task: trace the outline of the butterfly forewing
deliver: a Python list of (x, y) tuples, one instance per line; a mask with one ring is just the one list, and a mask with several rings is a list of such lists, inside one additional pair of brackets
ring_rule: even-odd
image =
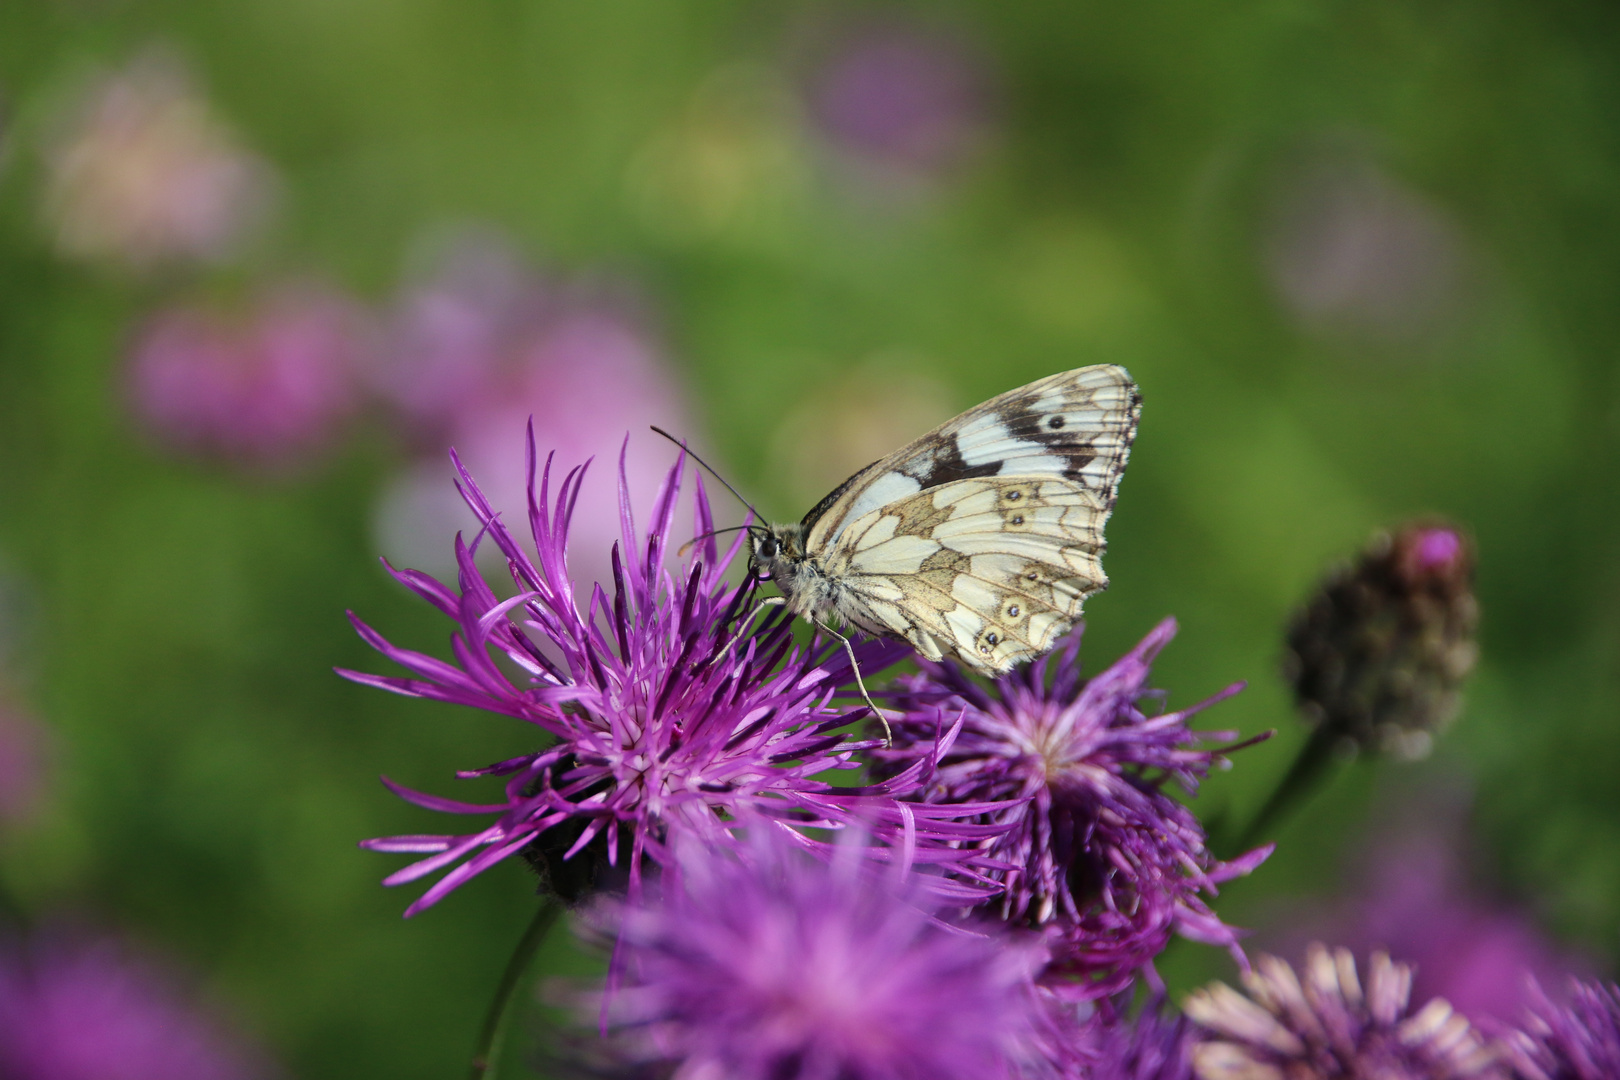
[(997, 396), (946, 423), (858, 473), (806, 517), (807, 546), (813, 550), (868, 513), (904, 497), (965, 479), (1015, 475), (1070, 479), (1096, 494), (1104, 513), (1111, 511), (1140, 411), (1140, 395), (1125, 370), (1110, 364), (1060, 373)]
[(991, 399), (860, 472), (806, 517), (806, 551), (839, 587), (838, 613), (868, 631), (904, 637), (931, 660), (953, 653), (980, 671), (996, 672), (1047, 650), (1079, 617), (1083, 600), (1108, 584), (1100, 564), (1104, 531), (1136, 427), (1141, 399), (1124, 369), (1104, 365), (1055, 375)]

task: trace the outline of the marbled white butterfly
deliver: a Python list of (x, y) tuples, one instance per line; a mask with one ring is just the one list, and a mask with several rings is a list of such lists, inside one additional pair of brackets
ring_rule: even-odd
[(761, 528), (754, 533), (751, 569), (776, 583), (789, 610), (833, 633), (830, 616), (868, 633), (905, 639), (930, 660), (952, 655), (980, 673), (996, 674), (1048, 650), (1079, 618), (1083, 600), (1108, 585), (1100, 563), (1104, 525), (1111, 512), (1138, 423), (1142, 398), (1124, 368), (1101, 364), (1052, 375), (984, 402), (856, 473), (818, 503), (799, 523)]

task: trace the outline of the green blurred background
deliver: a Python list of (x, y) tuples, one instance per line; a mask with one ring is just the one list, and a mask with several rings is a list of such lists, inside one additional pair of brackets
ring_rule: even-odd
[[(513, 723), (342, 683), (332, 666), (386, 671), (344, 621), (349, 607), (402, 643), (446, 655), (447, 623), (387, 579), (375, 560), (390, 535), (378, 509), (391, 482), (452, 440), (386, 403), (391, 354), (425, 238), (469, 225), (559, 281), (612, 279), (669, 386), (669, 411), (770, 514), (795, 517), (843, 470), (983, 398), (1053, 371), (1102, 361), (1127, 365), (1146, 396), (1142, 428), (1110, 533), (1111, 590), (1088, 605), (1088, 658), (1110, 661), (1167, 613), (1183, 622), (1155, 677), (1183, 705), (1241, 678), (1252, 687), (1203, 723), (1282, 733), (1210, 783), (1198, 809), (1238, 821), (1253, 812), (1303, 741), (1276, 673), (1282, 624), (1322, 570), (1384, 526), (1435, 513), (1467, 525), (1478, 542), (1484, 649), (1463, 717), (1427, 763), (1347, 769), (1283, 832), (1274, 859), (1221, 899), (1227, 920), (1256, 926), (1346, 887), (1345, 862), (1373, 811), (1430, 785), (1467, 790), (1474, 875), (1603, 970), (1620, 945), (1620, 574), (1620, 18), (1610, 5), (1568, 2), (999, 3), (903, 6), (527, 0), (28, 1), (0, 5), (0, 572), (4, 700), (48, 731), (50, 770), (40, 805), (0, 840), (0, 876), (37, 913), (68, 911), (175, 954), (296, 1077), (447, 1077), (462, 1069), (487, 996), (535, 901), (521, 866), (499, 867), (407, 924), (407, 892), (377, 886), (399, 860), (355, 850), (357, 839), (443, 826), (385, 792), (376, 775), (459, 796), (450, 773), (521, 751), (530, 737)], [(126, 391), (132, 344), (151, 313), (184, 303), (238, 311), (268, 282), (314, 277), (346, 295), (370, 327), (366, 390), (315, 449), (272, 467), (154, 435)], [(248, 223), (205, 250), (151, 252), (127, 237), (71, 234), (76, 197), (63, 166), (97, 90), (154, 56), (182, 75), (210, 138), (250, 164)], [(1174, 989), (1231, 971), (1215, 950), (1176, 948), (1163, 968)], [(551, 970), (574, 962), (553, 942)]]

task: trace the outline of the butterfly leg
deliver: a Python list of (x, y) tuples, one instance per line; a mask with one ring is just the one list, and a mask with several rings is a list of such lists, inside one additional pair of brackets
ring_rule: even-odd
[(716, 660), (723, 658), (751, 629), (754, 621), (759, 614), (768, 608), (783, 605), (787, 600), (783, 597), (769, 597), (759, 602), (743, 619), (738, 630), (716, 656)]
[(849, 638), (825, 623), (816, 620), (814, 625), (841, 642), (850, 661), (857, 685), (863, 699), (871, 711), (881, 722), (885, 731), (885, 748), (892, 748), (892, 730), (887, 719), (875, 703), (868, 692)]

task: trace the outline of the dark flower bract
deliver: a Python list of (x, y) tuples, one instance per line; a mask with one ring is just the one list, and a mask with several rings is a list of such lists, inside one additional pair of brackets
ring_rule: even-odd
[(1572, 981), (1568, 1005), (1558, 1006), (1538, 992), (1539, 998), (1525, 1024), (1505, 1039), (1508, 1055), (1517, 1076), (1523, 1080), (1609, 1080), (1620, 1075), (1620, 986), (1592, 981)]

